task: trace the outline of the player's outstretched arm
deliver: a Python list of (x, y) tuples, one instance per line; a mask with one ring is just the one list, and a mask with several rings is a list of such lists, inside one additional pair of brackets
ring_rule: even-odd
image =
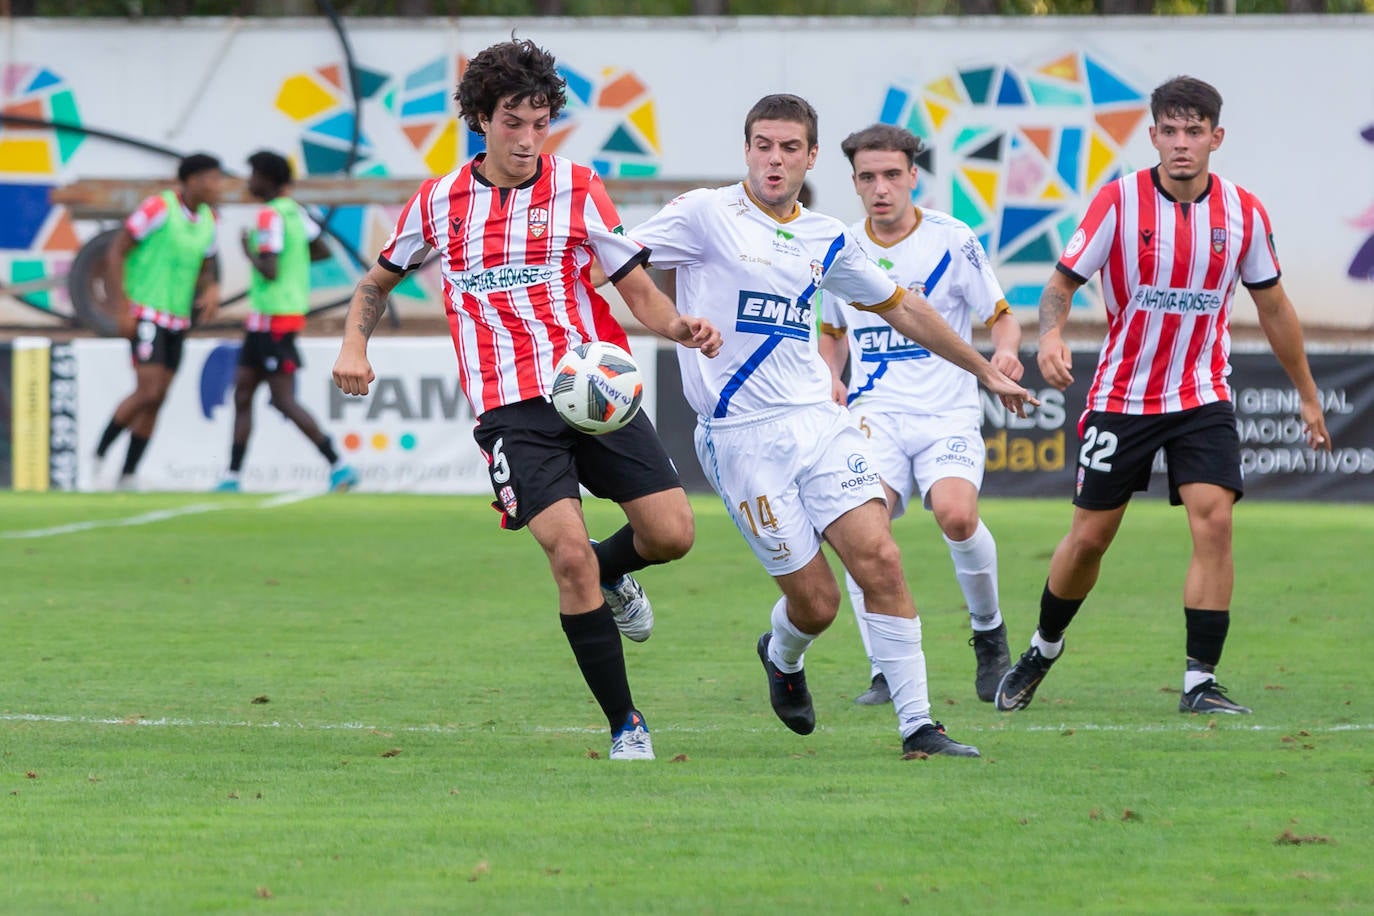
[(1301, 326), (1294, 307), (1280, 282), (1276, 282), (1272, 287), (1250, 290), (1257, 309), (1260, 325), (1272, 349), (1300, 396), (1302, 417), (1309, 447), (1332, 450), (1331, 438), (1326, 428), (1318, 391), (1304, 349)]
[(992, 365), (949, 326), (921, 295), (902, 289), (902, 296), (895, 306), (879, 314), (899, 332), (947, 360), (972, 373), (986, 389), (999, 396), (1005, 406), (1019, 416), (1025, 417), (1025, 405), (1039, 406), (1039, 402), (1029, 392)]
[(1043, 289), (1039, 305), (1039, 343), (1037, 363), (1046, 381), (1060, 390), (1066, 389), (1073, 383), (1071, 351), (1062, 338), (1062, 328), (1066, 325), (1073, 297), (1080, 284), (1059, 270), (1055, 270)]
[(336, 386), (346, 394), (365, 395), (375, 377), (367, 357), (367, 343), (385, 311), (388, 294), (401, 282), (402, 274), (394, 273), (374, 264), (356, 286), (348, 309), (340, 353), (333, 368), (333, 379)]
[(659, 290), (643, 266), (637, 266), (614, 284), (637, 320), (652, 331), (685, 347), (699, 349), (706, 357), (715, 357), (721, 345), (721, 335), (711, 322), (704, 318), (681, 315), (670, 299)]

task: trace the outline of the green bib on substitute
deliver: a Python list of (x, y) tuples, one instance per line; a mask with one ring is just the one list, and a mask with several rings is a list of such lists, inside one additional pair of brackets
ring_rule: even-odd
[(138, 242), (127, 258), (125, 268), (125, 285), (128, 297), (134, 303), (183, 319), (190, 319), (197, 282), (203, 263), (215, 240), (215, 217), (209, 204), (199, 204), (194, 221), (189, 218), (176, 192), (168, 189), (160, 194), (167, 211), (167, 219), (155, 230)]
[[(265, 204), (280, 216), (283, 228), (282, 250), (277, 253), (277, 278), (271, 281), (256, 269), (251, 271), (249, 294), (250, 306), (254, 312), (265, 315), (303, 315), (308, 311), (310, 290), (310, 243), (304, 216), (299, 205), (290, 197), (279, 197)], [(250, 241), (253, 250), (259, 250), (261, 230), (254, 228)]]

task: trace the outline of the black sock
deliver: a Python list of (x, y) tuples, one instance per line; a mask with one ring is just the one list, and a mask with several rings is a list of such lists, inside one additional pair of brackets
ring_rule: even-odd
[(240, 472), (246, 453), (247, 443), (232, 442), (231, 445), (231, 459), (229, 468), (230, 472), (236, 474)]
[(127, 428), (119, 424), (112, 418), (102, 434), (96, 449), (96, 457), (103, 458), (111, 445), (118, 436)]
[(616, 625), (609, 606), (604, 603), (598, 608), (588, 614), (560, 615), (561, 624), (585, 680), (603, 711), (612, 730), (620, 727), (634, 707), (628, 682), (620, 633)]
[(606, 539), (592, 546), (598, 559), (600, 580), (603, 584), (612, 584), (628, 573), (632, 573), (651, 565), (658, 565), (661, 561), (649, 561), (640, 556), (634, 546), (634, 532), (631, 526), (627, 524)]
[(318, 449), (322, 455), (329, 463), (332, 468), (338, 461), (338, 456), (333, 446), (331, 439), (327, 436), (320, 442), (316, 443)]
[(122, 472), (125, 476), (134, 474), (150, 439), (131, 434)]
[(1041, 638), (1050, 643), (1057, 643), (1062, 639), (1065, 631), (1085, 599), (1066, 599), (1056, 596), (1051, 592), (1047, 580), (1042, 593), (1038, 628)]
[(1230, 610), (1208, 610), (1185, 607), (1186, 631), (1187, 670), (1213, 673), (1219, 661), (1229, 628)]

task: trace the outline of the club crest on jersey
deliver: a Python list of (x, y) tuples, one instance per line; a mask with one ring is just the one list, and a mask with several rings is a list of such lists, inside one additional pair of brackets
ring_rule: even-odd
[(1220, 227), (1211, 229), (1211, 237), (1212, 249), (1214, 253), (1221, 254), (1225, 246), (1227, 235), (1226, 229)]
[(549, 212), (546, 208), (530, 208), (528, 218), (529, 235), (536, 239), (541, 238), (546, 232), (548, 228)]
[(820, 286), (824, 278), (824, 264), (819, 259), (813, 259), (809, 264), (813, 283), (816, 287)]

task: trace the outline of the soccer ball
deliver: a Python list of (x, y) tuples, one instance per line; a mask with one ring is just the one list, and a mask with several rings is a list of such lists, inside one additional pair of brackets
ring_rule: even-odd
[(556, 410), (565, 422), (579, 431), (594, 435), (600, 435), (622, 428), (638, 413), (642, 401), (643, 386), (640, 371), (632, 356), (619, 346), (603, 341), (590, 341), (567, 351), (556, 364), (551, 399)]

